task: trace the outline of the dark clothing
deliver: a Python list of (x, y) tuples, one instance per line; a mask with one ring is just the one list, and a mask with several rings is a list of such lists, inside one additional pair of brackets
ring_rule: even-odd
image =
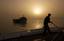
[(48, 24), (50, 21), (50, 17), (48, 15), (44, 20), (44, 25), (48, 25)]
[(46, 32), (50, 32), (50, 27), (49, 29), (48, 23), (50, 23), (50, 16), (46, 16), (44, 20), (44, 35)]
[(50, 32), (50, 29), (48, 25), (44, 25), (44, 33), (49, 32)]

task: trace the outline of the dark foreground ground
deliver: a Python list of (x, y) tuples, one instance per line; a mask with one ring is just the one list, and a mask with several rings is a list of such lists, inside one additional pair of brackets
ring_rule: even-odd
[(51, 32), (50, 34), (46, 34), (44, 37), (44, 34), (40, 34), (28, 36), (23, 37), (23, 36), (18, 37), (9, 39), (3, 40), (0, 41), (64, 41), (64, 32)]

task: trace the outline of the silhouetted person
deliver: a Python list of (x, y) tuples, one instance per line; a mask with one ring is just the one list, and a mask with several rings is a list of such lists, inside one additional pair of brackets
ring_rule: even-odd
[(50, 18), (51, 14), (49, 12), (48, 16), (45, 17), (44, 22), (44, 34), (48, 32), (49, 34), (50, 32), (50, 27), (49, 29), (48, 23), (51, 23)]

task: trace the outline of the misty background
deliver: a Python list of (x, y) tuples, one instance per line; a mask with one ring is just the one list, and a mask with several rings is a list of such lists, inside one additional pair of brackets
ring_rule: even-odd
[[(0, 32), (3, 33), (9, 33), (22, 31), (27, 29), (38, 29), (37, 24), (38, 25), (41, 25), (38, 27), (42, 27), (43, 24), (43, 20), (44, 18), (47, 14), (48, 13), (50, 12), (52, 14), (51, 19), (57, 26), (63, 28), (64, 26), (64, 0), (0, 0)], [(37, 4), (38, 5), (45, 6), (46, 8), (46, 12), (43, 14), (39, 16), (36, 16), (32, 13), (30, 8), (35, 5)], [(16, 25), (12, 23), (14, 22), (11, 20), (16, 19), (17, 19), (23, 16), (27, 17), (28, 21), (28, 23), (26, 27), (21, 27), (20, 25)], [(45, 14), (45, 15), (44, 16), (44, 14)], [(36, 24), (35, 25), (35, 23), (36, 23)], [(37, 27), (37, 28), (36, 28), (36, 27)]]

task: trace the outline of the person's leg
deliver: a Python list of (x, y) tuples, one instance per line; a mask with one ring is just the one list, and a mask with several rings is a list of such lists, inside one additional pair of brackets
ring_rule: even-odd
[(50, 33), (50, 29), (48, 25), (48, 33)]
[(44, 29), (43, 34), (45, 37), (47, 33), (47, 25), (44, 25)]

